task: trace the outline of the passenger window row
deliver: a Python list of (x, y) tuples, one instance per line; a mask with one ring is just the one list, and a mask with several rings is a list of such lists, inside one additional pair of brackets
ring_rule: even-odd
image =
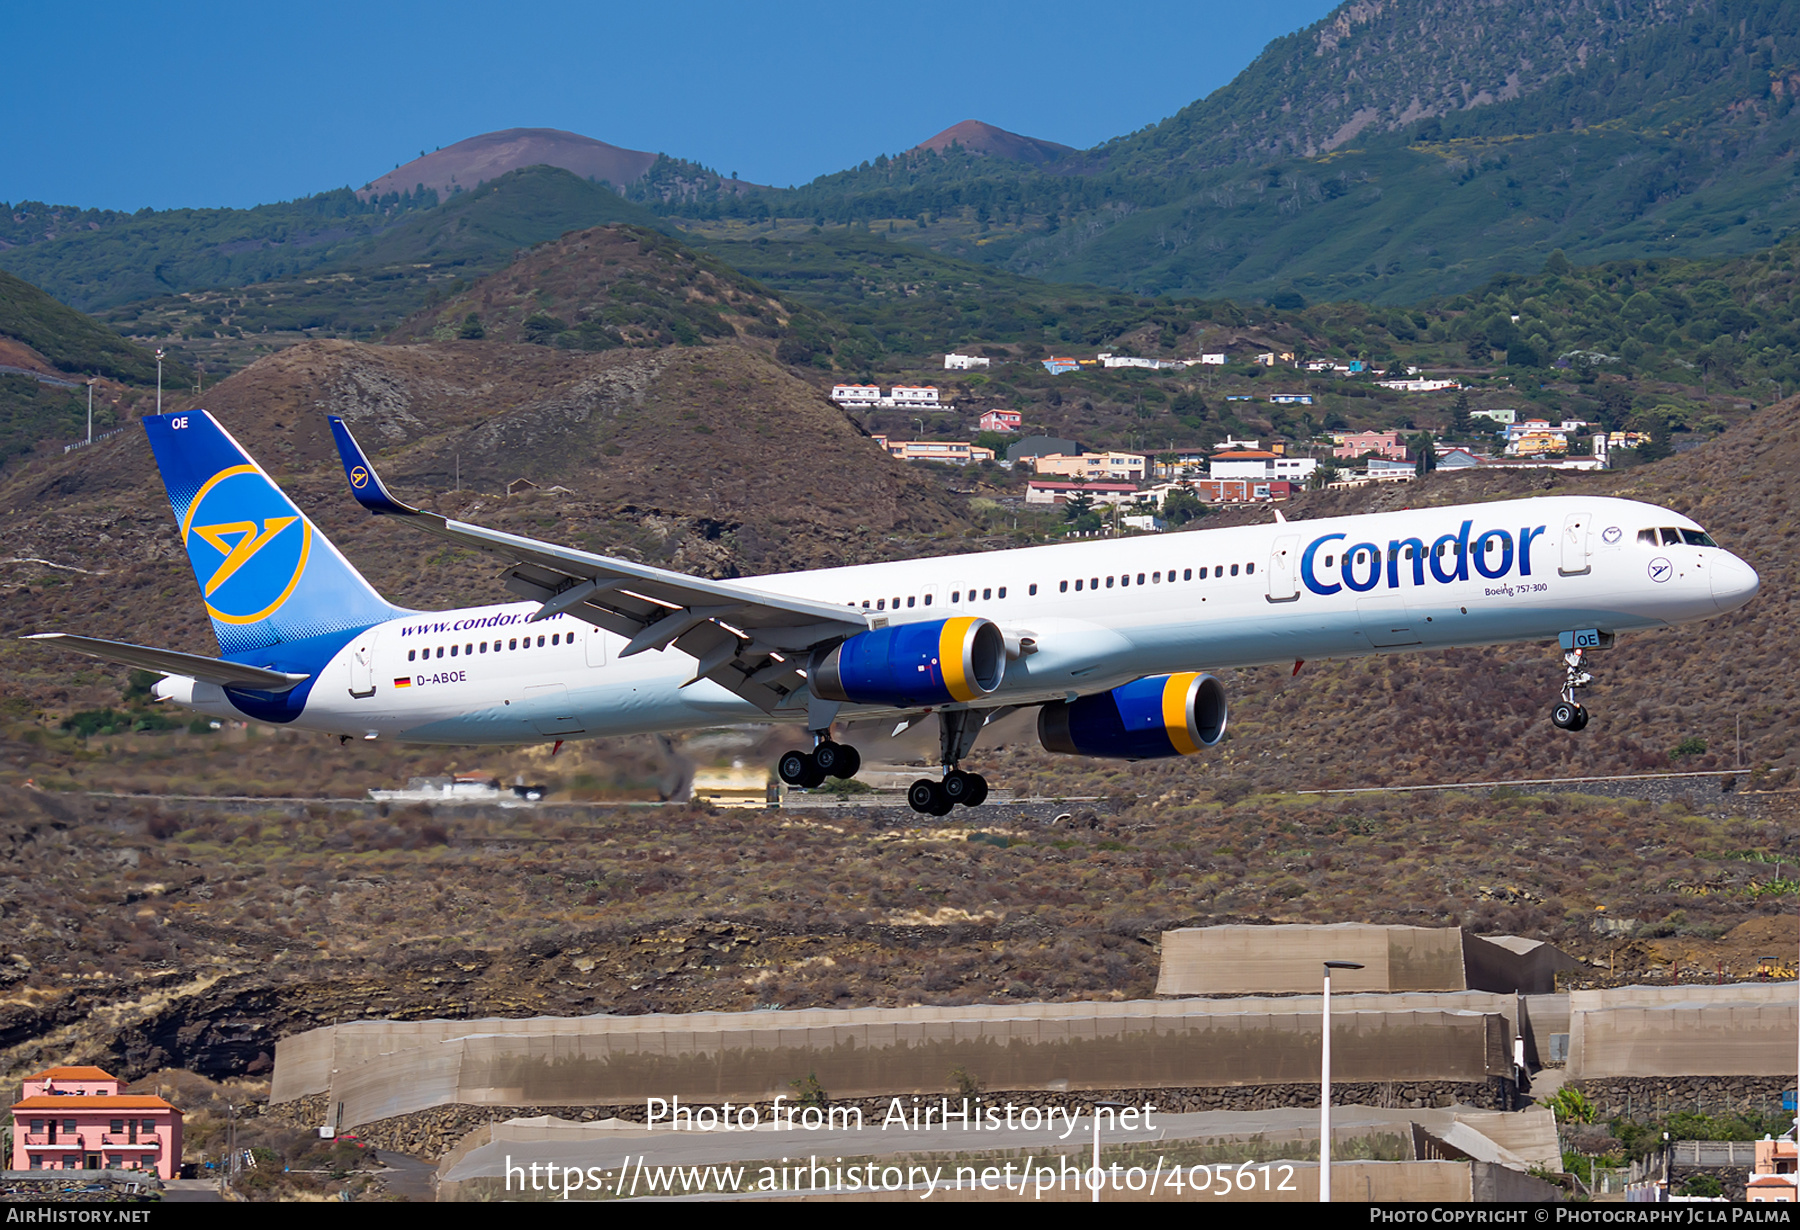
[[(509, 638), (504, 645), (497, 639), (491, 642), (470, 643), (460, 646), (453, 644), (447, 647), (449, 657), (468, 656), (480, 653), (514, 651), (533, 648), (532, 636), (520, 638)], [(571, 632), (536, 636), (536, 647), (554, 646), (575, 643), (575, 634)], [(408, 662), (424, 659), (429, 661), (434, 655), (434, 649), (429, 648), (408, 650)], [(435, 650), (435, 657), (440, 659), (446, 657), (446, 646), (437, 646)]]

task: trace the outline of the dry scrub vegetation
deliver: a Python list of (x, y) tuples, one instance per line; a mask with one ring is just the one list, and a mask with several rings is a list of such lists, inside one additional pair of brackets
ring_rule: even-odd
[(1790, 822), (1758, 817), (1709, 818), (1679, 803), (1514, 792), (1334, 798), (1253, 792), (1236, 798), (1136, 799), (1062, 812), (995, 805), (947, 824), (891, 809), (853, 807), (792, 813), (714, 811), (703, 807), (340, 809), (320, 805), (240, 811), (10, 790), (3, 799), (8, 865), (20, 871), (0, 891), (6, 933), (0, 1061), (10, 1073), (77, 1055), (136, 1074), (176, 1064), (214, 1075), (266, 1070), (277, 1036), (346, 1017), (669, 1011), (1142, 997), (1152, 994), (1162, 929), (1211, 921), (1359, 921), (1446, 925), (1544, 937), (1595, 963), (1595, 979), (1711, 978), (1718, 961), (1745, 977), (1760, 953), (1792, 947), (1791, 898), (1796, 889)]

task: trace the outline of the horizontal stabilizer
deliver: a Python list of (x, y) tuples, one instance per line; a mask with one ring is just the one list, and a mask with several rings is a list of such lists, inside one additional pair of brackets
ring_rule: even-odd
[(20, 639), (55, 642), (59, 646), (101, 660), (177, 676), (183, 676), (218, 686), (280, 693), (287, 691), (308, 679), (309, 675), (276, 671), (203, 656), (63, 633), (30, 634)]

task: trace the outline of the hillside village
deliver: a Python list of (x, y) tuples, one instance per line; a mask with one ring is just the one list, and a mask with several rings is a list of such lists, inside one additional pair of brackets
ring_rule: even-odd
[[(1163, 531), (1204, 511), (1204, 506), (1285, 501), (1303, 489), (1349, 489), (1372, 483), (1406, 482), (1430, 472), (1587, 471), (1611, 469), (1615, 457), (1653, 442), (1649, 432), (1614, 430), (1580, 418), (1544, 419), (1511, 407), (1472, 408), (1461, 380), (1428, 378), (1414, 366), (1380, 375), (1361, 360), (1301, 359), (1291, 352), (1262, 352), (1239, 360), (1265, 370), (1335, 377), (1402, 393), (1440, 395), (1413, 417), (1438, 422), (1437, 430), (1346, 429), (1267, 440), (1226, 437), (1207, 447), (1148, 452), (1085, 449), (1077, 441), (1027, 432), (1023, 411), (995, 407), (983, 410), (972, 424), (936, 385), (834, 384), (829, 397), (847, 412), (901, 409), (948, 417), (935, 424), (941, 430), (960, 420), (976, 429), (969, 439), (899, 439), (879, 431), (871, 434), (880, 448), (903, 461), (967, 467), (986, 465), (1031, 476), (1012, 500), (1025, 506), (1055, 506), (1090, 530), (1095, 508), (1117, 509), (1112, 528)], [(1038, 361), (1051, 376), (1090, 370), (1184, 371), (1197, 367), (1229, 373), (1230, 355), (1220, 351), (1189, 359), (1154, 359), (1103, 353), (1091, 359), (1049, 358)], [(1244, 407), (1314, 406), (1315, 395), (1294, 381), (1292, 387), (1226, 395), (1226, 401)], [(994, 371), (995, 357), (950, 353), (944, 356), (945, 371)]]

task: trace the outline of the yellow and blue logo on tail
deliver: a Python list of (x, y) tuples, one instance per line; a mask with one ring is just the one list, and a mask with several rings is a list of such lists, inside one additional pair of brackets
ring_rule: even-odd
[(222, 650), (229, 654), (359, 630), (398, 614), (324, 537), (209, 413), (195, 411), (145, 418), (145, 424), (206, 607)]

